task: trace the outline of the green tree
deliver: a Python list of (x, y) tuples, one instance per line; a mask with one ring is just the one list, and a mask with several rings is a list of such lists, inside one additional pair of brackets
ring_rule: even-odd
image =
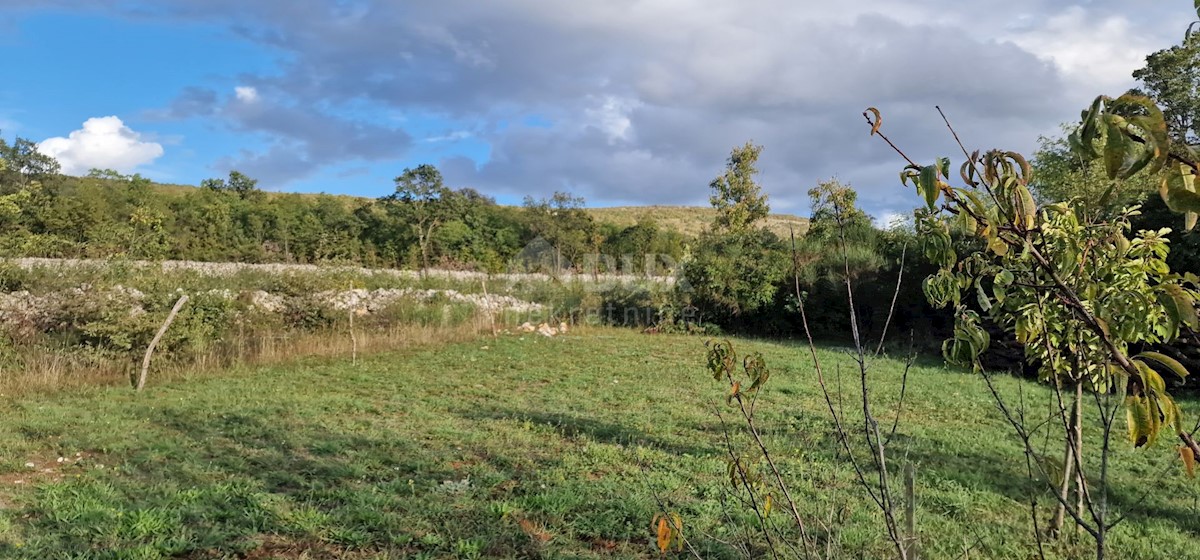
[(1036, 199), (1041, 203), (1072, 202), (1073, 206), (1094, 212), (1106, 209), (1119, 208), (1144, 200), (1148, 195), (1157, 193), (1159, 178), (1156, 174), (1142, 173), (1123, 181), (1115, 181), (1108, 178), (1103, 162), (1099, 160), (1085, 160), (1073, 151), (1065, 135), (1061, 137), (1041, 137), (1032, 162), (1033, 170), (1029, 186)]
[(60, 168), (59, 163), (52, 157), (39, 152), (35, 143), (17, 136), (12, 144), (7, 143), (4, 139), (0, 138), (0, 160), (5, 162), (4, 168), (0, 173), (0, 190), (6, 193), (11, 193), (24, 188), (28, 188), (59, 174)]
[(713, 192), (710, 202), (717, 211), (713, 224), (700, 235), (695, 253), (685, 261), (683, 268), (684, 282), (681, 287), (690, 291), (689, 296), (695, 304), (736, 318), (746, 313), (762, 310), (774, 301), (780, 285), (788, 270), (783, 244), (776, 235), (757, 224), (769, 213), (766, 197), (754, 179), (757, 171), (754, 165), (762, 148), (749, 143), (733, 150), (724, 172), (708, 185)]
[(748, 143), (733, 150), (727, 161), (725, 172), (713, 180), (709, 185), (713, 193), (710, 197), (710, 202), (717, 211), (717, 217), (713, 225), (715, 229), (730, 233), (743, 233), (752, 227), (755, 223), (768, 215), (769, 209), (766, 196), (753, 178), (758, 172), (756, 164), (763, 147)]
[(1133, 77), (1141, 82), (1145, 92), (1158, 104), (1165, 114), (1168, 131), (1172, 139), (1185, 145), (1195, 144), (1200, 138), (1200, 32), (1189, 32), (1182, 43), (1148, 55), (1145, 66), (1133, 72)]
[(242, 200), (261, 199), (263, 194), (257, 187), (257, 180), (251, 178), (235, 170), (229, 171), (228, 180), (217, 178), (204, 179), (201, 183), (200, 187), (215, 191), (232, 193)]
[(416, 237), (421, 256), (422, 273), (430, 267), (430, 249), (434, 232), (448, 219), (455, 215), (460, 196), (444, 185), (441, 173), (433, 165), (423, 164), (415, 168), (406, 168), (401, 175), (395, 178), (395, 192), (385, 198), (385, 205), (394, 216), (410, 226)]
[(876, 271), (884, 264), (882, 256), (878, 253), (879, 231), (875, 229), (869, 216), (856, 205), (857, 194), (851, 187), (834, 180), (821, 182), (808, 193), (813, 206), (808, 229), (801, 241), (799, 251), (808, 265), (801, 269), (801, 281), (811, 285), (822, 279), (836, 285), (849, 280), (856, 281), (863, 275)]
[(556, 192), (548, 199), (536, 200), (528, 196), (524, 199), (523, 212), (527, 226), (534, 237), (540, 237), (555, 248), (554, 265), (555, 273), (564, 268), (566, 263), (576, 266), (582, 263), (583, 258), (589, 251), (594, 249), (594, 236), (596, 225), (593, 217), (584, 210), (585, 200), (581, 197), (562, 192)]

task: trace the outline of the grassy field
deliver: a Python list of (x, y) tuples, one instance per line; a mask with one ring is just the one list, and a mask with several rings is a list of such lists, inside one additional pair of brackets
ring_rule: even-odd
[[(640, 218), (647, 217), (652, 218), (660, 228), (674, 231), (691, 236), (697, 236), (712, 223), (716, 213), (715, 209), (708, 207), (670, 206), (635, 206), (629, 207), (590, 208), (586, 210), (598, 221), (611, 223), (623, 227), (634, 225)], [(786, 214), (770, 214), (761, 224), (786, 240), (789, 235), (789, 228), (793, 228), (798, 236), (808, 230), (808, 219)]]
[[(720, 505), (728, 487), (722, 425), (712, 413), (726, 391), (703, 370), (703, 339), (588, 328), (555, 338), (511, 335), (375, 355), (358, 361), (310, 358), (290, 365), (241, 369), (153, 386), (140, 395), (118, 388), (79, 389), (47, 396), (22, 396), (0, 402), (0, 558), (656, 558), (649, 526), (661, 500), (683, 517), (687, 536), (706, 558), (735, 557), (723, 542), (739, 538)], [(1034, 558), (1024, 460), (979, 377), (930, 362), (913, 368), (905, 410), (893, 448), (893, 465), (915, 464), (918, 526), (924, 558)], [(804, 513), (840, 558), (883, 558), (890, 552), (878, 518), (843, 459), (838, 461), (826, 411), (800, 346), (737, 340), (738, 350), (762, 350), (775, 372), (760, 403), (762, 425)], [(1121, 443), (1116, 458), (1114, 507), (1131, 517), (1114, 531), (1112, 558), (1194, 558), (1200, 528), (1200, 483), (1183, 478), (1170, 444), (1137, 453)], [(880, 407), (892, 407), (902, 366), (882, 359), (872, 367)], [(848, 413), (856, 399), (846, 353), (832, 348), (821, 352), (830, 372), (843, 371)], [(1049, 394), (1043, 387), (1003, 377), (1001, 390), (1044, 408)], [(1047, 558), (1075, 558), (1088, 548), (1065, 540), (1049, 546)], [(1139, 487), (1151, 482), (1157, 491), (1136, 505)], [(1186, 416), (1194, 419), (1200, 407), (1185, 401)], [(732, 511), (732, 520), (747, 521), (746, 512)]]

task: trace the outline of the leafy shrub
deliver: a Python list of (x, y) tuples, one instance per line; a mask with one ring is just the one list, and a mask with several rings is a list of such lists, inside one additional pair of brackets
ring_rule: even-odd
[(337, 321), (338, 314), (328, 302), (311, 295), (286, 298), (282, 315), (283, 321), (286, 326), (303, 330), (316, 330), (330, 327)]

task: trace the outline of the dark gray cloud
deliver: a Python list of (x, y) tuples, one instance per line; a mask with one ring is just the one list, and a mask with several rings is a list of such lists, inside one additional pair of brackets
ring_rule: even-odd
[(268, 187), (277, 187), (290, 181), (303, 178), (326, 166), (352, 161), (376, 162), (391, 159), (407, 152), (414, 140), (404, 130), (331, 114), (317, 102), (297, 102), (293, 96), (275, 91), (264, 93), (254, 86), (238, 86), (232, 95), (222, 98), (216, 91), (199, 87), (189, 87), (182, 92), (168, 108), (148, 111), (147, 116), (154, 119), (184, 119), (196, 117), (217, 117), (235, 130), (263, 137), (269, 147), (261, 152), (241, 150), (216, 162), (214, 167), (223, 172), (236, 169), (259, 179)]
[(402, 155), (413, 139), (396, 127), (349, 117), (346, 108), (365, 105), (406, 115), (435, 115), (471, 124), (473, 135), (491, 144), (491, 160), (480, 163), (457, 158), (440, 162), (449, 182), (494, 193), (545, 195), (554, 190), (570, 189), (596, 203), (704, 203), (708, 181), (719, 171), (730, 149), (750, 139), (764, 146), (762, 180), (777, 208), (805, 212), (807, 188), (833, 175), (858, 187), (865, 206), (878, 213), (914, 206), (895, 179), (903, 161), (877, 139), (869, 138), (860, 112), (870, 104), (885, 112), (885, 130), (916, 160), (959, 153), (933, 106), (943, 107), (970, 148), (1032, 149), (1039, 134), (1052, 133), (1099, 93), (1115, 94), (1132, 84), (1129, 74), (1147, 53), (1176, 42), (1195, 13), (1187, 1), (944, 0), (864, 0), (836, 3), (783, 0), (619, 0), (600, 2), (438, 0), (319, 1), (162, 0), (149, 6), (97, 1), (84, 5), (137, 17), (233, 24), (230, 32), (279, 53), (283, 64), (270, 75), (244, 77), (259, 95), (254, 103), (189, 88), (163, 114), (170, 116), (216, 114), (233, 128), (263, 135), (271, 145), (261, 153), (241, 153), (224, 162), (285, 179), (348, 160), (382, 161)]

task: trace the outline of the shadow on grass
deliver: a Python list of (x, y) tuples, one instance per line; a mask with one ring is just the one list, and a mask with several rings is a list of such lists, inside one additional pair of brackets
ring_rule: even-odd
[(0, 543), (0, 558), (33, 558), (60, 550), (94, 551), (90, 557), (107, 558), (149, 547), (162, 555), (203, 558), (237, 555), (260, 548), (283, 547), (318, 550), (386, 550), (406, 552), (414, 534), (393, 512), (405, 509), (398, 492), (382, 493), (378, 488), (402, 488), (409, 478), (438, 472), (416, 443), (392, 438), (336, 433), (308, 421), (295, 430), (268, 415), (246, 412), (217, 415), (167, 408), (150, 412), (155, 428), (139, 435), (143, 443), (120, 458), (120, 468), (98, 471), (42, 489), (25, 513), (38, 540), (23, 548)]
[[(925, 443), (909, 439), (914, 444), (905, 450), (906, 460), (919, 465), (920, 477), (927, 480), (950, 481), (967, 489), (985, 489), (1027, 506), (1031, 496), (1036, 496), (1044, 515), (1050, 515), (1057, 502), (1044, 482), (1029, 479), (1025, 470), (1024, 456), (1017, 452), (1011, 455), (999, 453), (984, 453), (965, 451), (953, 454), (944, 453)], [(1146, 488), (1146, 484), (1155, 485), (1157, 481), (1144, 478), (1134, 483), (1126, 476), (1110, 481), (1108, 501), (1111, 510), (1107, 521), (1111, 522), (1121, 514), (1127, 515), (1124, 525), (1142, 519), (1151, 519), (1173, 525), (1180, 531), (1200, 536), (1200, 518), (1193, 509), (1167, 504), (1162, 499), (1162, 488)], [(1088, 473), (1095, 493), (1094, 471)]]
[[(681, 445), (623, 425), (575, 414), (516, 409), (494, 408), (476, 408), (458, 413), (462, 418), (474, 421), (503, 421), (530, 422), (534, 424), (550, 427), (567, 439), (577, 439), (583, 436), (599, 443), (627, 446), (642, 446), (656, 449), (675, 455), (696, 455), (725, 454), (724, 449), (711, 445), (705, 445), (701, 442), (695, 442), (691, 445)], [(687, 430), (709, 431), (714, 428), (687, 427)]]

